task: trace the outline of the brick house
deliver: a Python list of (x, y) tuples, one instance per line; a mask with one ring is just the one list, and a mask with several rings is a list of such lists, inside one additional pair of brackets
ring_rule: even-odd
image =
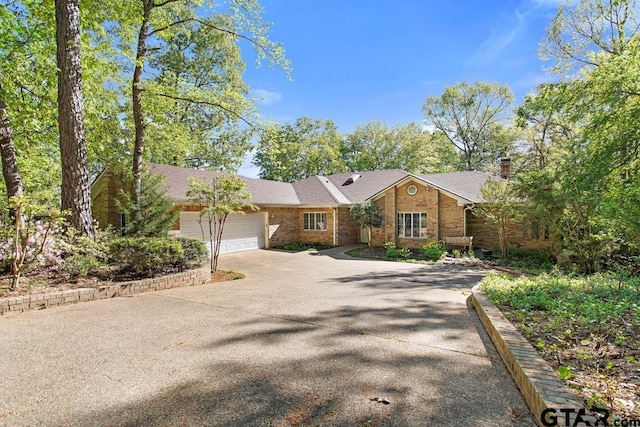
[[(241, 215), (230, 215), (226, 223), (221, 252), (232, 252), (256, 248), (267, 248), (295, 242), (320, 242), (337, 246), (362, 242), (366, 237), (350, 217), (349, 208), (354, 204), (369, 200), (378, 204), (384, 212), (384, 225), (372, 232), (372, 245), (381, 245), (386, 242), (395, 242), (398, 247), (418, 248), (425, 242), (453, 237), (474, 236), (474, 247), (497, 247), (495, 228), (473, 214), (473, 207), (483, 202), (479, 189), (487, 180), (500, 179), (481, 172), (472, 171), (422, 175), (415, 175), (396, 169), (311, 177), (292, 183), (287, 183), (242, 177), (252, 195), (252, 201), (260, 209)], [(203, 238), (197, 216), (199, 207), (190, 202), (186, 194), (189, 187), (189, 177), (211, 180), (217, 173), (179, 167), (148, 163), (147, 167), (150, 172), (164, 176), (168, 194), (181, 209), (180, 217), (174, 226), (174, 233), (181, 236)], [(92, 197), (94, 217), (102, 228), (108, 225), (120, 226), (125, 219), (117, 210), (114, 200), (121, 182), (117, 175), (107, 169), (92, 183)], [(532, 239), (517, 229), (512, 235), (511, 243), (521, 247), (538, 248), (545, 243), (542, 238)]]

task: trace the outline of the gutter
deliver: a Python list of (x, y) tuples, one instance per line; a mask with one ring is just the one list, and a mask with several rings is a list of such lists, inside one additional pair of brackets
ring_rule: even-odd
[(336, 217), (337, 219), (336, 212), (337, 208), (333, 207), (332, 209), (333, 215), (333, 245), (335, 246), (337, 245), (336, 241), (337, 243), (336, 228), (337, 230), (336, 221)]
[(467, 234), (467, 225), (466, 214), (467, 210), (470, 210), (474, 208), (476, 204), (472, 203), (470, 205), (466, 205), (464, 209), (463, 210), (463, 235), (464, 237), (468, 237)]

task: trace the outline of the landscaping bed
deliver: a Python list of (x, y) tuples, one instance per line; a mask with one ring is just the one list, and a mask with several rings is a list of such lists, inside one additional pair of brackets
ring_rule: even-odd
[(537, 277), (515, 278), (506, 275), (490, 274), (481, 282), (482, 290), (538, 351), (564, 381), (588, 406), (603, 407), (622, 419), (640, 419), (640, 278), (602, 274), (578, 277), (546, 274)]

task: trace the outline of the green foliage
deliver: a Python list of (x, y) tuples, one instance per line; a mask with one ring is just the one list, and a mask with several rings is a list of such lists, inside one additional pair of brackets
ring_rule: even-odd
[(341, 156), (342, 139), (335, 124), (331, 121), (313, 120), (307, 117), (300, 117), (292, 124), (288, 123), (283, 125), (274, 124), (264, 129), (257, 147), (253, 163), (260, 168), (260, 178), (288, 182), (293, 182), (314, 175), (327, 175), (347, 171)]
[(526, 274), (539, 274), (552, 272), (556, 267), (549, 253), (514, 248), (510, 249), (508, 257), (503, 257), (499, 250), (496, 255), (499, 259), (493, 261), (502, 266), (507, 267)]
[(461, 153), (465, 170), (474, 170), (492, 167), (496, 158), (503, 157), (512, 148), (515, 137), (507, 130), (502, 122), (507, 111), (513, 100), (513, 95), (509, 87), (493, 83), (479, 82), (472, 84), (464, 82), (446, 88), (441, 97), (429, 96), (426, 100), (423, 109), (427, 121), (446, 136), (449, 141)]
[(386, 256), (391, 259), (408, 259), (411, 254), (410, 249), (406, 248), (397, 248), (393, 242), (388, 242), (384, 244), (384, 246), (386, 252)]
[(441, 132), (429, 132), (416, 123), (411, 123), (407, 125), (398, 125), (392, 128), (378, 121), (356, 126), (355, 131), (343, 136), (342, 157), (347, 169), (351, 171), (359, 171), (393, 169), (398, 169), (417, 174), (434, 173), (454, 170), (458, 161), (454, 147), (449, 143)]
[(481, 189), (481, 195), (485, 202), (479, 205), (474, 209), (474, 213), (480, 217), (485, 218), (496, 226), (501, 253), (503, 257), (507, 257), (509, 249), (509, 224), (516, 219), (517, 205), (520, 204), (514, 195), (511, 187), (507, 182), (500, 180), (488, 180)]
[(101, 262), (93, 256), (75, 254), (65, 258), (61, 268), (62, 273), (67, 274), (71, 279), (84, 278), (90, 275), (95, 275), (100, 270), (104, 268), (105, 264)]
[(61, 237), (65, 213), (51, 207), (47, 204), (41, 204), (27, 197), (11, 197), (5, 211), (0, 212), (0, 222), (3, 226), (0, 235), (0, 266), (4, 269), (10, 268), (12, 275), (12, 281), (9, 287), (10, 292), (16, 290), (23, 272), (35, 266), (50, 265), (58, 265), (62, 262), (61, 255), (63, 250)]
[(377, 228), (381, 227), (384, 221), (384, 215), (382, 210), (379, 205), (374, 202), (368, 201), (355, 204), (350, 208), (350, 215), (354, 222), (362, 228), (366, 228), (368, 237), (367, 242), (370, 247), (372, 243), (372, 228)]
[[(640, 326), (640, 277), (631, 277), (612, 274), (597, 274), (589, 276), (550, 275), (546, 274), (531, 278), (514, 278), (506, 275), (490, 274), (481, 281), (482, 290), (537, 349), (548, 362), (556, 367), (562, 379), (572, 379), (572, 386), (579, 391), (589, 404), (601, 404), (605, 401), (607, 407), (616, 411), (622, 409), (615, 402), (614, 390), (640, 367), (635, 356), (640, 345), (638, 330)], [(594, 383), (605, 387), (594, 387)]]
[(434, 261), (439, 261), (447, 252), (441, 242), (436, 241), (432, 241), (422, 245), (420, 252), (424, 255), (427, 260)]
[[(123, 234), (127, 236), (146, 237), (165, 237), (176, 221), (180, 214), (180, 210), (175, 208), (172, 200), (167, 194), (164, 182), (164, 177), (145, 171), (142, 177), (142, 181), (140, 207), (138, 208), (129, 192), (122, 190), (116, 203), (118, 210), (125, 213), (125, 218), (126, 222)], [(138, 210), (139, 215), (133, 215), (134, 210)]]
[(240, 177), (226, 174), (219, 174), (209, 182), (191, 177), (189, 179), (189, 188), (187, 195), (193, 203), (197, 204), (201, 207), (198, 219), (203, 236), (203, 240), (208, 241), (212, 249), (210, 255), (211, 272), (217, 271), (217, 263), (220, 252), (220, 246), (226, 221), (229, 214), (244, 214), (246, 210), (258, 210), (257, 206), (250, 202), (252, 196), (245, 183)]
[(295, 242), (282, 245), (280, 248), (285, 250), (298, 252), (300, 251), (304, 251), (312, 249), (319, 250), (324, 250), (336, 247), (334, 245), (330, 245), (319, 242), (314, 242), (310, 243), (306, 242)]
[(99, 275), (107, 268), (108, 256), (108, 244), (109, 240), (115, 237), (110, 231), (103, 231), (97, 230), (93, 239), (77, 233), (73, 228), (69, 228), (64, 237), (61, 272), (66, 274), (72, 279), (82, 278)]
[(109, 242), (108, 249), (110, 263), (117, 265), (121, 273), (137, 278), (150, 277), (161, 274), (179, 271), (185, 268), (186, 261), (182, 245), (177, 239), (169, 238), (136, 237), (114, 239)]
[(182, 247), (184, 258), (185, 268), (195, 268), (204, 265), (208, 258), (209, 254), (205, 244), (202, 240), (192, 238), (178, 237), (176, 239)]
[(542, 319), (552, 335), (564, 336), (568, 325), (574, 330), (582, 330), (587, 327), (593, 335), (615, 337), (620, 331), (631, 339), (638, 339), (634, 329), (640, 326), (640, 307), (637, 302), (640, 295), (640, 278), (620, 277), (613, 274), (600, 274), (578, 277), (545, 274), (528, 278), (514, 278), (504, 275), (490, 274), (481, 283), (482, 289), (489, 298), (500, 307), (504, 307), (508, 317), (520, 322), (530, 323)]

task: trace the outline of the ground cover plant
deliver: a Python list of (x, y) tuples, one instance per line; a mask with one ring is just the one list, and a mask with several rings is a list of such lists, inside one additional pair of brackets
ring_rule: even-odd
[(401, 262), (430, 264), (436, 262), (442, 261), (445, 257), (450, 260), (453, 259), (462, 260), (466, 262), (470, 260), (474, 262), (480, 262), (472, 253), (458, 250), (453, 250), (449, 252), (438, 242), (430, 242), (425, 244), (419, 249), (397, 248), (394, 243), (387, 243), (381, 247), (362, 247), (351, 249), (345, 252), (347, 255), (358, 258), (365, 258)]
[(640, 316), (640, 277), (630, 277), (622, 274), (605, 273), (588, 276), (574, 276), (563, 274), (543, 274), (537, 277), (519, 278), (497, 274), (490, 274), (484, 278), (481, 285), (484, 292), (539, 352), (565, 382), (587, 405), (607, 408), (613, 415), (629, 419), (640, 419)]
[(319, 242), (313, 242), (309, 243), (303, 242), (295, 242), (277, 246), (274, 248), (284, 250), (298, 252), (309, 250), (324, 250), (333, 248), (337, 247), (334, 245), (330, 245)]
[(510, 249), (508, 257), (503, 257), (500, 250), (497, 249), (492, 251), (490, 255), (482, 257), (487, 260), (489, 265), (494, 265), (504, 267), (521, 272), (526, 274), (535, 275), (552, 272), (556, 267), (551, 256), (547, 253), (543, 252), (519, 249)]

